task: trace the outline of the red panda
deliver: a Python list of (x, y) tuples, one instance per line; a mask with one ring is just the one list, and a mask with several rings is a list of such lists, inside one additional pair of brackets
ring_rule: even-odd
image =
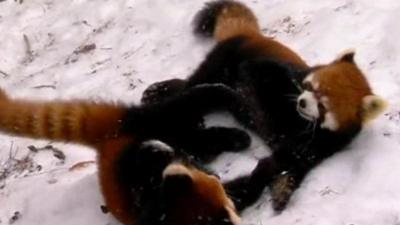
[(229, 86), (242, 96), (242, 101), (230, 110), (240, 122), (257, 133), (273, 151), (272, 155), (261, 160), (251, 174), (228, 182), (225, 186), (235, 201), (235, 205), (241, 210), (256, 201), (266, 186), (270, 187), (272, 195), (272, 203), (275, 210), (279, 211), (284, 209), (293, 191), (297, 188), (308, 171), (329, 156), (343, 149), (359, 132), (364, 124), (379, 115), (385, 107), (385, 101), (373, 93), (365, 77), (354, 61), (354, 52), (347, 52), (328, 64), (311, 67), (296, 53), (281, 43), (262, 34), (256, 17), (250, 9), (242, 3), (229, 0), (208, 2), (205, 7), (198, 12), (194, 20), (194, 34), (203, 37), (212, 37), (217, 43), (192, 75), (186, 80), (175, 79), (153, 84), (143, 93), (142, 102), (146, 104), (164, 101), (183, 91), (188, 90), (200, 84), (223, 84)]
[[(66, 101), (38, 102), (26, 100), (17, 100), (8, 98), (5, 93), (0, 92), (0, 130), (7, 133), (34, 138), (43, 138), (52, 140), (73, 142), (83, 144), (95, 148), (98, 154), (99, 179), (101, 188), (108, 210), (122, 223), (128, 225), (240, 225), (240, 218), (236, 212), (235, 207), (217, 178), (195, 167), (193, 163), (169, 145), (161, 141), (152, 139), (168, 139), (168, 135), (177, 135), (176, 129), (183, 129), (191, 124), (186, 123), (185, 115), (190, 117), (191, 113), (190, 109), (180, 108), (180, 104), (187, 105), (185, 101), (193, 101), (201, 102), (199, 98), (185, 97), (174, 100), (167, 104), (143, 107), (101, 103), (93, 103), (86, 101)], [(131, 130), (125, 130), (128, 122)], [(181, 110), (181, 114), (175, 110)], [(200, 110), (194, 109), (196, 113)]]

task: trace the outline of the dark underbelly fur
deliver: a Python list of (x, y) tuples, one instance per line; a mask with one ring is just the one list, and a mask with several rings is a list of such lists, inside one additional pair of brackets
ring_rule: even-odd
[(246, 38), (237, 37), (219, 44), (210, 52), (205, 60), (188, 80), (180, 80), (176, 79), (165, 81), (151, 85), (144, 93), (142, 100), (146, 105), (172, 98), (182, 91), (190, 89), (200, 84), (210, 84), (221, 83), (235, 90), (238, 95), (234, 107), (228, 107), (229, 111), (243, 124), (257, 133), (273, 151), (272, 155), (261, 160), (251, 174), (236, 179), (225, 184), (227, 191), (235, 202), (238, 209), (240, 210), (254, 203), (262, 193), (267, 185), (271, 190), (273, 206), (276, 211), (283, 210), (293, 192), (299, 185), (308, 171), (324, 159), (344, 148), (360, 130), (359, 126), (346, 133), (335, 133), (320, 128), (318, 121), (314, 124), (303, 119), (296, 111), (296, 98), (301, 92), (299, 85), (308, 71), (302, 71), (294, 65), (283, 64), (264, 57), (258, 49), (251, 49), (243, 47)]

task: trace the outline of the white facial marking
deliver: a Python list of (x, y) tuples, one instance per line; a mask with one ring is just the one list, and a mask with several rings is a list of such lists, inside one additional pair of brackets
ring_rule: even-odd
[(235, 208), (235, 206), (232, 200), (230, 199), (228, 199), (228, 207), (231, 208)]
[(329, 111), (329, 106), (330, 108), (329, 103), (329, 98), (325, 96), (323, 96), (320, 98), (320, 102), (326, 110), (327, 111)]
[(171, 164), (165, 168), (163, 172), (163, 176), (164, 178), (168, 176), (182, 175), (186, 175), (191, 176), (191, 171), (186, 167), (181, 164)]
[(354, 54), (356, 50), (355, 48), (350, 48), (348, 49), (347, 49), (343, 51), (339, 54), (337, 56), (335, 60), (338, 61), (336, 60), (341, 60), (345, 55), (353, 53), (351, 54)]
[(297, 102), (297, 110), (302, 117), (306, 119), (311, 121), (316, 119), (319, 118), (318, 101), (315, 97), (313, 93), (309, 91), (305, 91), (298, 97)]
[(325, 115), (323, 123), (321, 123), (321, 128), (324, 128), (332, 131), (336, 131), (339, 127), (339, 125), (336, 119), (334, 114), (331, 112), (327, 112)]
[(226, 207), (226, 209), (228, 213), (230, 220), (232, 223), (232, 224), (236, 225), (240, 225), (242, 223), (241, 219), (233, 209), (229, 207)]
[(152, 139), (154, 140), (149, 140), (143, 143), (142, 146), (146, 147), (149, 146), (154, 146), (157, 150), (162, 151), (173, 152), (173, 149), (168, 145), (163, 142), (162, 142), (158, 140)]
[(314, 73), (310, 73), (303, 81), (303, 83), (310, 83), (314, 90), (318, 90), (319, 86), (319, 81), (318, 83), (317, 79), (314, 79), (315, 75)]

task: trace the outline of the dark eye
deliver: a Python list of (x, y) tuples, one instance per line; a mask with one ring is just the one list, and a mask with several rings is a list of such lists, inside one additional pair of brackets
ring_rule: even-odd
[(325, 107), (322, 103), (319, 102), (318, 105), (319, 114), (322, 115), (324, 115), (326, 112), (327, 111)]
[(310, 82), (304, 82), (303, 84), (303, 88), (308, 91), (313, 91), (313, 88)]

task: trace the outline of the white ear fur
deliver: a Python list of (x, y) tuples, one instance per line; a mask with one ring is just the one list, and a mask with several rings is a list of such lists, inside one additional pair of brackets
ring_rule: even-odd
[(163, 174), (163, 178), (165, 178), (169, 176), (182, 176), (184, 175), (189, 177), (192, 178), (192, 174), (190, 170), (188, 168), (181, 164), (171, 164), (164, 169)]
[(349, 49), (348, 49), (344, 51), (338, 55), (335, 61), (343, 61), (347, 62), (354, 63), (355, 49), (353, 48)]
[(386, 101), (380, 97), (375, 95), (368, 95), (363, 98), (362, 107), (362, 119), (363, 123), (365, 123), (374, 119), (384, 111), (388, 105)]

